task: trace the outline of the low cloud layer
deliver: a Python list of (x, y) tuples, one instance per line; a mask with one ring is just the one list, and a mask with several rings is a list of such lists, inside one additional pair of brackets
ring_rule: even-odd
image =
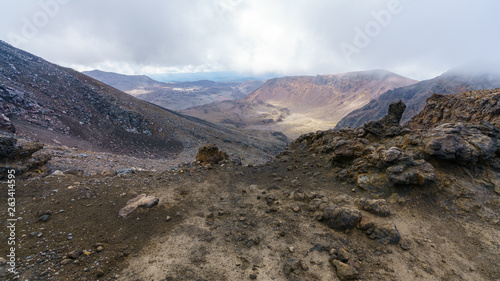
[(131, 74), (142, 74), (168, 72), (234, 71), (245, 73), (275, 73), (286, 75), (333, 73), (380, 68), (418, 79), (430, 78), (456, 66), (475, 60), (496, 60), (500, 39), (498, 35), (500, 2), (491, 0), (480, 1), (380, 0), (373, 1), (343, 0), (288, 1), (284, 0), (197, 0), (177, 1), (147, 0), (143, 1), (95, 0), (39, 0), (35, 1), (1, 1), (0, 7), (2, 11), (0, 39), (56, 63), (82, 70), (99, 69)]

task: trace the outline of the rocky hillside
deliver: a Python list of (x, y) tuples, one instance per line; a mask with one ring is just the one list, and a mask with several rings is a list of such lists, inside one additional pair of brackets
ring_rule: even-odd
[(416, 81), (382, 70), (376, 70), (330, 75), (287, 77), (270, 79), (243, 101), (218, 103), (186, 109), (183, 113), (214, 122), (235, 124), (258, 129), (282, 131), (291, 138), (296, 137), (301, 134), (321, 129), (325, 130), (331, 128), (344, 116), (350, 112), (363, 106), (388, 90), (417, 83)]
[(443, 95), (457, 93), (471, 90), (490, 89), (500, 87), (500, 75), (493, 74), (483, 71), (469, 71), (466, 69), (457, 68), (449, 71), (438, 77), (411, 85), (387, 91), (366, 105), (358, 109), (353, 111), (340, 120), (336, 127), (338, 128), (353, 127), (357, 127), (363, 125), (366, 121), (376, 120), (382, 117), (388, 109), (389, 104), (395, 101), (401, 100), (407, 105), (407, 109), (403, 115), (402, 122), (405, 123), (424, 108), (426, 99), (435, 93)]
[(147, 88), (154, 87), (159, 87), (162, 83), (154, 80), (147, 76), (143, 75), (124, 75), (111, 72), (107, 72), (98, 70), (94, 70), (90, 71), (83, 71), (82, 73), (93, 78), (111, 86), (115, 88), (125, 92)]
[(111, 86), (137, 97), (138, 98), (172, 110), (178, 110), (210, 103), (228, 100), (244, 99), (251, 93), (264, 83), (261, 81), (221, 82), (208, 81), (206, 80), (190, 82), (178, 82), (165, 83), (156, 81), (146, 76), (123, 75), (115, 73), (94, 70), (83, 73)]
[(367, 103), (388, 90), (417, 83), (418, 82), (384, 70), (374, 70), (331, 75), (319, 75), (315, 77), (310, 76), (277, 78), (268, 80), (265, 84), (249, 96), (246, 100), (253, 101), (260, 101), (274, 105), (288, 108), (293, 112), (303, 113), (312, 111), (319, 115), (318, 118), (330, 118), (341, 116)]
[(470, 91), (452, 95), (444, 95), (434, 94), (427, 99), (425, 108), (418, 114), (413, 117), (407, 124), (408, 127), (415, 129), (424, 129), (429, 128), (437, 124), (452, 123), (466, 123), (479, 125), (487, 123), (500, 129), (500, 88), (490, 90)]
[[(109, 162), (89, 153), (87, 158), (75, 157), (65, 148), (60, 148), (42, 171), (32, 174), (29, 179), (17, 177), (16, 209), (19, 216), (16, 269), (21, 280), (314, 280), (424, 280), (439, 281), (500, 280), (500, 131), (494, 124), (497, 91), (480, 91), (456, 96), (460, 108), (467, 108), (476, 117), (465, 120), (453, 113), (421, 128), (399, 125), (406, 107), (403, 102), (392, 103), (385, 117), (355, 129), (330, 130), (304, 135), (292, 143), (274, 159), (263, 165), (243, 166), (213, 146), (204, 147), (195, 160), (168, 171), (134, 168), (102, 171), (88, 176), (70, 172), (69, 166), (105, 167)], [(413, 120), (434, 120), (434, 109), (446, 107), (452, 99), (432, 98), (424, 112)], [(0, 257), (0, 275), (3, 280), (15, 280), (7, 271), (6, 255)], [(8, 253), (8, 235), (0, 235), (0, 253)], [(21, 152), (24, 146), (12, 143), (4, 147)], [(7, 212), (0, 212), (0, 221), (7, 221)], [(6, 200), (6, 193), (0, 193), (0, 200)], [(133, 165), (144, 165), (138, 159)]]
[(180, 155), (189, 159), (196, 154), (197, 147), (209, 143), (217, 144), (231, 154), (238, 155), (252, 162), (262, 161), (278, 151), (284, 146), (283, 138), (277, 138), (269, 133), (243, 133), (190, 117), (184, 116), (138, 99), (76, 71), (58, 66), (0, 41), (0, 112), (9, 120), (2, 123), (12, 123), (17, 130), (17, 134), (37, 139), (47, 144), (63, 144), (69, 146), (76, 146), (96, 151), (106, 151), (143, 157), (158, 157), (172, 159)]

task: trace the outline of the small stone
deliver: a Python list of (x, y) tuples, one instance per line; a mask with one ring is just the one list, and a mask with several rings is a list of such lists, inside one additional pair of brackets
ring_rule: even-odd
[(365, 175), (359, 175), (357, 181), (358, 184), (367, 184), (371, 181), (370, 180), (369, 176)]
[(72, 263), (73, 263), (74, 260), (68, 258), (66, 259), (65, 259), (61, 261), (61, 265), (66, 265)]
[(67, 254), (67, 257), (71, 259), (77, 259), (82, 253), (83, 252), (79, 250), (75, 250)]
[(54, 171), (50, 176), (52, 177), (53, 176), (64, 176), (64, 173), (62, 171), (58, 170)]
[(99, 252), (103, 251), (104, 247), (102, 246), (98, 246), (96, 250), (98, 252)]
[(385, 162), (393, 162), (398, 159), (398, 157), (402, 154), (402, 150), (399, 148), (395, 147), (391, 147), (383, 154), (383, 158)]
[(343, 248), (339, 250), (337, 256), (338, 260), (339, 260), (343, 262), (347, 262), (349, 260), (349, 256), (348, 252), (344, 249)]
[(83, 254), (87, 256), (87, 257), (91, 255), (91, 252), (87, 251), (84, 251)]
[(290, 258), (285, 261), (284, 268), (283, 267), (285, 275), (290, 275), (290, 273), (294, 272), (300, 268), (302, 267), (302, 262), (300, 259), (294, 258)]
[(300, 207), (296, 206), (298, 207), (293, 208), (294, 213), (295, 212), (299, 212), (300, 211)]
[(293, 248), (292, 246), (287, 249), (292, 253), (294, 252), (294, 246)]
[(253, 273), (251, 275), (250, 273), (250, 277), (249, 275), (250, 279), (255, 280), (253, 279), (257, 279), (257, 274)]
[(42, 237), (43, 234), (40, 232), (32, 232), (31, 234), (30, 232), (30, 237), (38, 237), (38, 238)]
[(146, 196), (146, 194), (141, 194), (136, 197), (128, 201), (125, 207), (124, 207), (119, 211), (118, 216), (120, 218), (126, 218), (129, 214), (133, 212), (139, 207), (143, 207), (150, 208), (158, 204), (159, 200), (159, 198), (154, 196)]
[(96, 270), (96, 276), (99, 277), (105, 276), (103, 275), (105, 274), (103, 269), (99, 268)]
[(335, 267), (337, 272), (337, 276), (338, 276), (340, 280), (350, 280), (357, 279), (359, 276), (357, 269), (350, 265), (342, 262), (338, 260), (333, 260), (333, 263)]
[(169, 217), (168, 215), (166, 218), (166, 221), (170, 221), (171, 219), (170, 215)]
[(367, 216), (363, 216), (358, 224), (358, 228), (364, 231), (366, 231), (373, 227), (374, 227), (375, 224), (371, 218)]
[(37, 221), (46, 222), (50, 219), (50, 215), (48, 214), (46, 214), (41, 216), (37, 219), (39, 220)]

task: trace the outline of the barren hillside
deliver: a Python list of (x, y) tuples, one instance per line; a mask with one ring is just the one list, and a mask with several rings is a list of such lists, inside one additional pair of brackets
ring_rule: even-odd
[(178, 157), (188, 159), (193, 158), (199, 146), (209, 143), (217, 144), (235, 156), (241, 157), (246, 162), (262, 162), (278, 152), (286, 144), (281, 135), (275, 136), (270, 133), (254, 132), (249, 131), (244, 133), (194, 118), (188, 117), (133, 97), (76, 71), (58, 66), (0, 41), (0, 97), (2, 102), (0, 106), (1, 113), (8, 117), (16, 127), (18, 134), (34, 138), (49, 144), (62, 144), (68, 146), (76, 146), (90, 150), (111, 152), (146, 157), (173, 159)]

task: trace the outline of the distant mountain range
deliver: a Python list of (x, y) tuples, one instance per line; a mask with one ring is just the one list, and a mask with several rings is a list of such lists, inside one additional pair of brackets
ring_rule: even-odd
[(249, 127), (254, 129), (275, 130), (281, 131), (292, 138), (304, 133), (317, 130), (324, 130), (334, 127), (341, 118), (353, 110), (361, 107), (388, 90), (418, 82), (384, 70), (373, 70), (332, 75), (304, 76), (285, 77), (270, 79), (244, 100), (236, 101), (227, 101), (190, 108), (180, 111), (186, 114), (219, 123), (231, 124), (240, 127)]
[(141, 99), (161, 106), (173, 110), (178, 110), (219, 101), (241, 99), (247, 96), (263, 84), (263, 81), (253, 80), (234, 82), (220, 82), (205, 80), (190, 82), (174, 82), (166, 83), (157, 81), (152, 79), (147, 76), (131, 75), (125, 75), (109, 72), (105, 72), (97, 70), (89, 71), (83, 73), (109, 85)]
[(207, 80), (219, 82), (238, 82), (252, 80), (267, 80), (275, 77), (279, 77), (280, 75), (273, 73), (262, 74), (258, 75), (254, 74), (248, 74), (231, 71), (219, 71), (217, 72), (205, 72), (183, 73), (172, 73), (150, 74), (149, 76), (154, 79), (158, 81), (165, 82), (189, 82), (203, 80)]
[(435, 78), (427, 80), (411, 85), (387, 91), (364, 106), (349, 113), (337, 124), (336, 128), (355, 127), (362, 126), (366, 121), (376, 120), (384, 116), (387, 111), (389, 104), (395, 101), (402, 100), (407, 106), (402, 118), (401, 122), (406, 123), (415, 115), (424, 108), (426, 100), (434, 93), (441, 94), (452, 94), (471, 90), (490, 89), (500, 87), (500, 68), (495, 68), (490, 65), (477, 65), (471, 66), (466, 66), (453, 69)]
[(175, 110), (187, 115), (236, 128), (270, 131), (281, 131), (291, 139), (309, 131), (326, 130), (331, 128), (358, 127), (368, 121), (380, 119), (387, 111), (389, 104), (395, 101), (402, 100), (407, 106), (402, 119), (403, 124), (425, 107), (425, 100), (433, 94), (449, 94), (471, 90), (486, 89), (500, 87), (500, 68), (486, 63), (465, 66), (453, 69), (435, 78), (419, 82), (384, 70), (373, 70), (330, 75), (304, 76), (293, 76), (269, 79), (264, 83), (259, 81), (227, 82), (202, 81), (175, 83), (162, 83), (145, 76), (131, 76), (95, 71), (87, 73), (98, 79), (147, 101)]
[[(278, 151), (285, 145), (286, 139), (281, 134), (242, 132), (194, 118), (188, 117), (136, 98), (79, 72), (53, 64), (31, 54), (15, 48), (0, 40), (0, 112), (12, 122), (20, 135), (38, 139), (46, 143), (81, 147), (87, 149), (134, 155), (144, 157), (160, 157), (169, 159), (181, 156), (189, 160), (194, 159), (198, 147), (205, 144), (215, 144), (229, 153), (253, 162), (263, 161)], [(153, 82), (146, 77), (141, 76), (133, 78), (147, 86)]]

